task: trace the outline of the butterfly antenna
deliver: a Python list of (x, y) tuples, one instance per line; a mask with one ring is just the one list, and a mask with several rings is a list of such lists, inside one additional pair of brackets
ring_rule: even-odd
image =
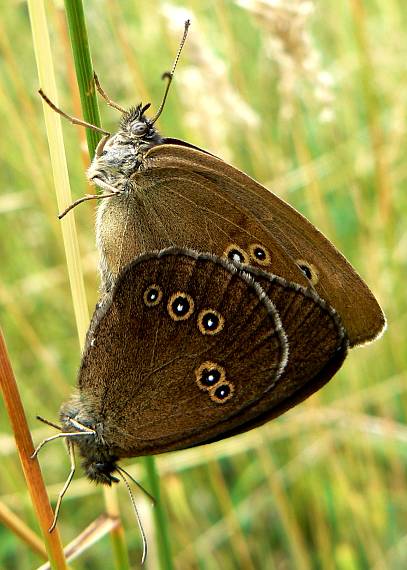
[(44, 92), (41, 88), (38, 92), (42, 98), (54, 111), (62, 116), (72, 123), (78, 125), (86, 127), (101, 133), (105, 135), (109, 135), (110, 133), (99, 127), (83, 120), (69, 115), (56, 106)]
[(68, 440), (66, 441), (68, 450), (68, 454), (70, 458), (71, 467), (70, 472), (62, 490), (60, 491), (54, 513), (53, 521), (49, 530), (50, 534), (53, 531), (57, 523), (58, 518), (63, 498), (67, 490), (70, 485), (75, 472), (76, 465), (75, 462), (75, 456), (73, 447), (72, 443)]
[(126, 109), (125, 109), (118, 104), (112, 100), (110, 98), (107, 94), (102, 88), (97, 75), (95, 71), (93, 77), (94, 78), (94, 82), (97, 90), (99, 93), (109, 106), (118, 110), (122, 113), (126, 113)]
[(132, 477), (130, 473), (125, 470), (124, 468), (117, 466), (116, 465), (116, 469), (120, 471), (124, 474), (142, 491), (149, 499), (152, 503), (154, 507), (156, 503), (156, 500), (139, 482)]
[(187, 37), (188, 31), (190, 25), (190, 21), (189, 19), (185, 21), (184, 27), (184, 31), (182, 39), (176, 56), (171, 70), (170, 72), (165, 72), (162, 77), (162, 79), (166, 79), (167, 83), (162, 101), (158, 110), (156, 114), (150, 122), (151, 125), (155, 123), (161, 114), (164, 107), (169, 90), (177, 64)]
[(134, 510), (142, 539), (143, 549), (141, 563), (143, 566), (147, 556), (147, 541), (146, 537), (141, 521), (136, 504), (134, 497), (129, 484), (124, 474), (129, 475), (123, 469), (116, 466), (116, 469), (119, 475), (125, 484), (129, 494)]

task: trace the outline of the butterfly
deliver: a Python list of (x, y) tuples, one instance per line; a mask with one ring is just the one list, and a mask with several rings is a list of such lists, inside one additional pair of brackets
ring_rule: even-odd
[[(296, 405), (328, 382), (344, 362), (349, 348), (376, 339), (385, 328), (385, 317), (372, 292), (342, 254), (319, 230), (288, 204), (247, 175), (208, 152), (186, 142), (161, 136), (156, 128), (188, 30), (188, 22), (171, 72), (164, 75), (168, 82), (161, 105), (153, 118), (146, 116), (150, 104), (125, 110), (106, 95), (95, 75), (95, 86), (107, 103), (122, 113), (119, 131), (114, 134), (69, 116), (70, 120), (104, 133), (86, 176), (104, 193), (79, 199), (61, 214), (60, 218), (83, 200), (101, 198), (96, 221), (96, 241), (100, 256), (101, 298), (91, 321), (78, 378), (78, 392), (60, 409), (61, 430), (79, 449), (88, 478), (110, 485), (122, 471), (117, 462), (122, 458), (166, 452), (216, 441), (256, 427)], [(41, 92), (44, 99), (58, 112), (66, 116)]]

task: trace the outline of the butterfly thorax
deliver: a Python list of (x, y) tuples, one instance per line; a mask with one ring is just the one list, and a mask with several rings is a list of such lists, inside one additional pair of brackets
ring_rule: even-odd
[[(109, 485), (119, 480), (111, 474), (117, 470), (117, 461), (118, 457), (106, 443), (104, 436), (104, 427), (102, 422), (94, 418), (81, 401), (80, 397), (75, 395), (67, 402), (62, 405), (60, 412), (60, 419), (62, 426), (62, 431), (70, 433), (81, 432), (83, 428), (83, 434), (76, 437), (72, 437), (71, 440), (78, 448), (82, 457), (82, 466), (88, 478), (94, 482)], [(90, 429), (89, 435), (86, 434), (86, 428)]]
[(95, 155), (87, 172), (87, 176), (90, 181), (106, 190), (106, 185), (125, 192), (130, 188), (129, 178), (143, 166), (145, 152), (164, 141), (154, 126), (144, 114), (147, 106), (138, 105), (122, 115), (119, 132), (101, 140), (96, 150)]

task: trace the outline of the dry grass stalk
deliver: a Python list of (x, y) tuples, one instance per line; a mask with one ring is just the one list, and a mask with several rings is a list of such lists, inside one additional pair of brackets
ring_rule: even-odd
[(20, 538), (34, 551), (41, 557), (47, 560), (48, 556), (43, 543), (39, 536), (30, 528), (14, 513), (3, 503), (0, 503), (0, 521), (16, 535)]
[(20, 459), (30, 495), (44, 539), (52, 569), (63, 570), (67, 568), (64, 554), (58, 530), (51, 533), (47, 532), (53, 520), (53, 512), (49, 503), (48, 497), (38, 461), (31, 459), (34, 448), (17, 385), (8, 356), (7, 350), (3, 336), (0, 329), (0, 380), (3, 397), (13, 430)]
[(185, 19), (190, 19), (193, 23), (193, 32), (188, 39), (188, 56), (192, 61), (192, 65), (188, 66), (185, 62), (177, 71), (177, 82), (183, 105), (184, 122), (194, 131), (199, 132), (207, 147), (213, 149), (226, 160), (232, 160), (228, 139), (232, 137), (237, 126), (250, 130), (256, 131), (260, 124), (260, 117), (253, 109), (241, 96), (229, 80), (226, 65), (216, 54), (200, 29), (198, 19), (192, 11), (167, 3), (162, 6), (162, 12), (168, 23), (169, 28), (177, 37)]
[(262, 27), (266, 29), (269, 35), (266, 41), (266, 51), (271, 59), (277, 63), (279, 75), (278, 87), (281, 97), (281, 115), (283, 119), (289, 120), (294, 118), (296, 106), (295, 97), (302, 98), (302, 91), (305, 83), (313, 88), (313, 97), (321, 108), (319, 118), (321, 122), (330, 122), (335, 118), (332, 107), (333, 99), (333, 78), (331, 74), (322, 68), (321, 55), (317, 49), (310, 33), (310, 19), (314, 12), (315, 6), (313, 0), (238, 0), (238, 4), (253, 13)]
[[(112, 517), (106, 514), (103, 514), (94, 521), (70, 543), (65, 548), (65, 554), (68, 561), (72, 561), (81, 555), (85, 551), (102, 538), (108, 533), (120, 526), (120, 520)], [(46, 563), (37, 570), (50, 570), (51, 568), (50, 564)]]

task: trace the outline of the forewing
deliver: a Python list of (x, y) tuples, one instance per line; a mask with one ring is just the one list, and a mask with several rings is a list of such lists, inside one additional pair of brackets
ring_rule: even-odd
[[(225, 198), (229, 198), (252, 214), (269, 235), (269, 243), (273, 241), (284, 249), (294, 264), (305, 265), (312, 274), (312, 282), (319, 295), (335, 308), (340, 315), (348, 334), (351, 346), (372, 340), (380, 334), (386, 324), (382, 310), (368, 287), (345, 258), (325, 236), (297, 211), (270, 191), (234, 167), (207, 153), (195, 148), (187, 148), (182, 144), (171, 144), (156, 146), (146, 155), (162, 168), (174, 168), (194, 173), (223, 191)], [(279, 265), (275, 263), (268, 267), (261, 268), (301, 284), (305, 284)]]
[[(132, 177), (129, 193), (125, 195), (112, 198), (101, 205), (99, 220), (99, 246), (107, 267), (117, 276), (125, 266), (138, 256), (149, 251), (159, 250), (173, 246), (189, 248), (203, 252), (211, 252), (217, 255), (232, 258), (237, 255), (239, 261), (267, 270), (282, 274), (286, 279), (307, 286), (309, 282), (290, 255), (256, 217), (229, 192), (227, 177), (224, 184), (210, 181), (199, 173), (174, 166), (161, 165), (161, 160), (146, 162), (146, 167)], [(256, 258), (257, 250), (263, 255), (261, 259)]]

